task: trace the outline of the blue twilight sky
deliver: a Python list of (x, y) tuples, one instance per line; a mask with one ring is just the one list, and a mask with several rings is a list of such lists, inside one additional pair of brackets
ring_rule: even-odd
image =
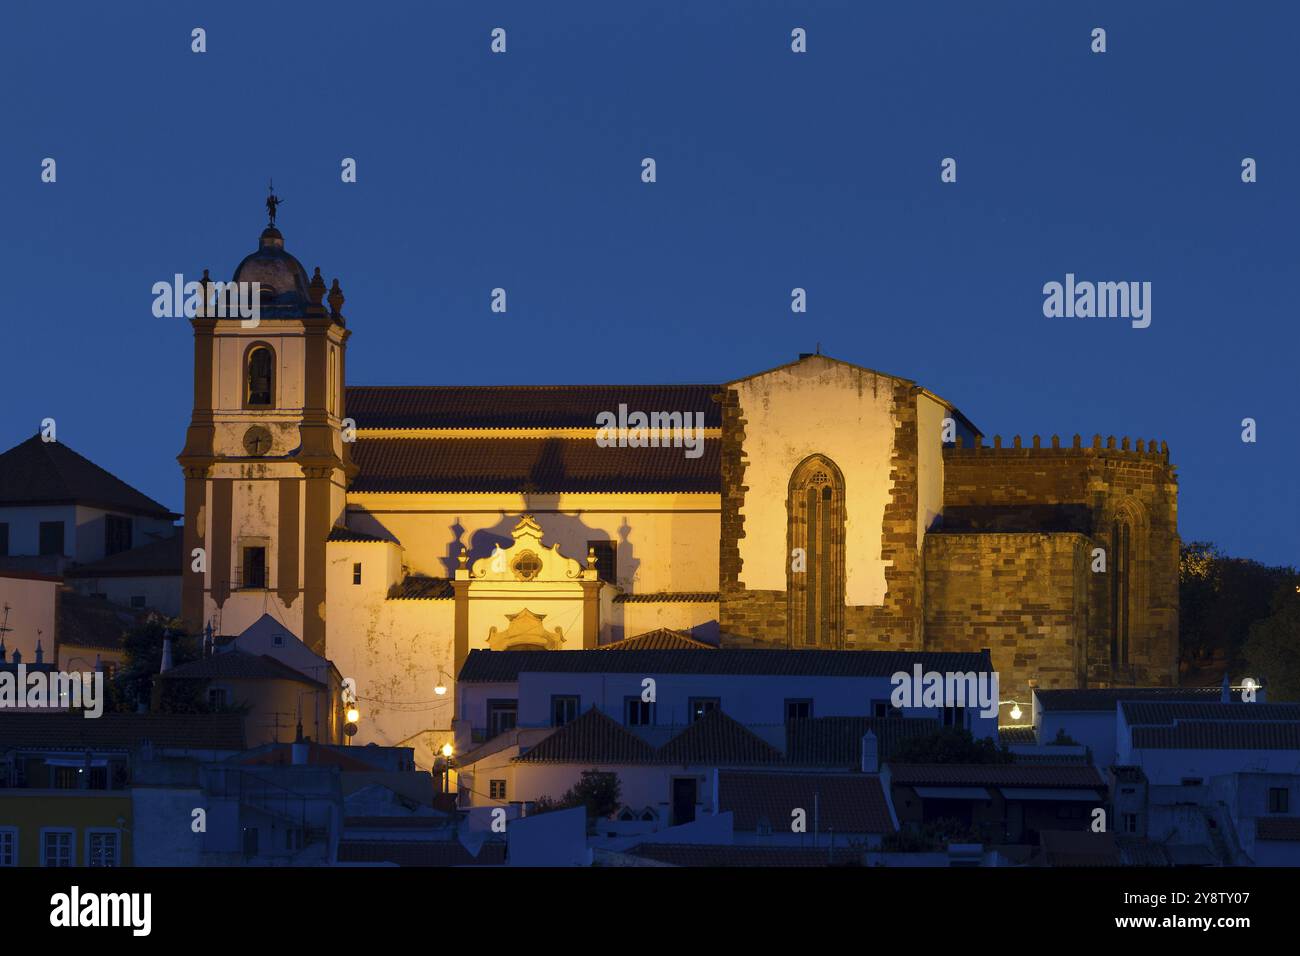
[[(1167, 440), (1180, 472), (1180, 533), (1268, 563), (1298, 564), (1300, 442), (1293, 416), (1299, 274), (1300, 126), (1296, 121), (1300, 4), (1277, 2), (722, 2), (120, 2), (6, 1), (0, 8), (0, 448), (27, 438), (48, 415), (67, 444), (176, 510), (181, 507), (180, 451), (193, 388), (189, 324), (151, 316), (151, 285), (176, 273), (228, 276), (263, 228), (266, 179), (274, 177), (287, 249), (342, 283), (351, 330), (348, 375), (353, 384), (720, 382), (780, 364), (812, 349), (915, 380), (954, 402), (988, 434), (1110, 434)], [(1043, 317), (1042, 285), (1070, 272), (1082, 279), (1151, 281), (1153, 323)], [(508, 314), (489, 312), (490, 289), (508, 289)], [(940, 183), (941, 158), (958, 160), (958, 183)], [(794, 286), (808, 289), (807, 315), (789, 311)], [(1090, 53), (1092, 27), (1108, 30), (1108, 53)], [(507, 29), (508, 53), (490, 54), (489, 32)], [(794, 26), (808, 30), (808, 54), (789, 51)], [(192, 27), (206, 28), (208, 52), (190, 53)], [(1240, 162), (1258, 160), (1259, 183), (1241, 183)], [(342, 158), (357, 159), (358, 183), (341, 183)], [(43, 158), (57, 159), (57, 184), (40, 183)], [(1258, 420), (1258, 443), (1241, 442), (1242, 418)], [(645, 156), (657, 159), (658, 183), (639, 181)]]

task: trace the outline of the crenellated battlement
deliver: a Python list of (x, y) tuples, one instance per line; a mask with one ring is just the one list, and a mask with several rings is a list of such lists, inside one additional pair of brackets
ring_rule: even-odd
[(995, 455), (1029, 457), (1040, 455), (1047, 457), (1067, 455), (1118, 457), (1153, 460), (1169, 464), (1168, 443), (1123, 437), (1117, 446), (1116, 436), (1109, 436), (1104, 443), (1101, 434), (1094, 435), (1090, 445), (1084, 445), (1081, 435), (1075, 433), (1071, 446), (1063, 446), (1059, 435), (1051, 435), (1050, 446), (1043, 446), (1041, 436), (1033, 434), (1031, 446), (1025, 446), (1020, 435), (1013, 436), (1011, 446), (1005, 446), (1001, 435), (994, 436), (992, 446), (985, 445), (981, 436), (975, 435), (973, 446), (964, 446), (959, 436), (954, 445), (944, 447), (944, 456), (968, 456)]

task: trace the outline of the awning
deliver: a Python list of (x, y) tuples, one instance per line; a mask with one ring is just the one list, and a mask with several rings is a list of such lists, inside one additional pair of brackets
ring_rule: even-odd
[(919, 786), (914, 788), (918, 796), (925, 799), (989, 800), (990, 796), (988, 789), (977, 787), (925, 787)]
[(1081, 789), (1049, 788), (1012, 788), (1004, 787), (1000, 790), (1004, 798), (1009, 800), (1094, 802), (1101, 798), (1096, 790)]

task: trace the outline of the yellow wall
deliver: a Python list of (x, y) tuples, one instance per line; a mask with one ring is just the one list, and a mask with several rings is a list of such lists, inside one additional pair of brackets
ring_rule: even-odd
[(131, 847), (132, 803), (129, 791), (59, 790), (12, 789), (0, 791), (0, 827), (17, 827), (18, 865), (36, 867), (41, 865), (41, 832), (43, 828), (69, 828), (75, 830), (74, 845), (74, 866), (86, 865), (86, 831), (93, 828), (113, 829), (119, 831), (119, 859), (122, 866), (132, 866)]

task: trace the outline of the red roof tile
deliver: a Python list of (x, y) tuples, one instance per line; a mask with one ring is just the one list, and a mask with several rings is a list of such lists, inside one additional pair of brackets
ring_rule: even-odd
[(1096, 769), (1089, 765), (995, 764), (891, 764), (889, 766), (892, 783), (897, 785), (966, 786), (980, 786), (1028, 788), (1105, 788), (1104, 782)]
[(715, 646), (694, 639), (682, 632), (666, 628), (659, 628), (632, 637), (599, 647), (598, 650), (617, 650), (621, 651), (642, 650), (716, 650)]
[(1256, 825), (1256, 839), (1267, 840), (1288, 841), (1293, 842), (1300, 841), (1300, 817), (1265, 817), (1257, 819)]
[(593, 438), (554, 438), (405, 438), (359, 439), (352, 446), (352, 456), (361, 471), (349, 490), (356, 492), (718, 492), (721, 486), (719, 441), (707, 438), (702, 456), (688, 459), (683, 448), (609, 448), (598, 446)]
[(442, 867), (457, 866), (487, 866), (504, 864), (506, 847), (499, 843), (484, 844), (476, 858), (457, 841), (379, 841), (345, 840), (339, 843), (338, 861), (354, 863), (389, 863), (401, 866)]
[(813, 867), (862, 865), (862, 852), (858, 849), (843, 847), (821, 849), (772, 846), (665, 844), (645, 843), (625, 852), (629, 855), (679, 867), (763, 867)]
[(75, 503), (99, 507), (108, 510), (173, 520), (179, 516), (58, 441), (46, 442), (37, 434), (0, 455), (0, 505), (17, 505)]
[(515, 762), (534, 763), (648, 763), (654, 762), (654, 748), (593, 706), (578, 717), (558, 729), (526, 752), (514, 758)]
[(779, 750), (758, 737), (741, 724), (720, 710), (715, 710), (699, 718), (659, 748), (656, 755), (659, 762), (681, 765), (733, 766), (756, 764), (769, 764), (781, 762), (784, 758)]
[(475, 428), (595, 428), (597, 415), (605, 411), (617, 413), (620, 404), (627, 404), (629, 411), (702, 412), (705, 416), (705, 427), (721, 427), (721, 408), (712, 398), (721, 391), (721, 385), (567, 385), (541, 386), (349, 386), (346, 390), (346, 411), (361, 428), (452, 429)]
[(244, 747), (243, 718), (240, 714), (106, 713), (97, 718), (86, 718), (79, 714), (39, 713), (33, 714), (10, 712), (0, 715), (0, 751), (12, 749), (91, 750), (133, 750), (148, 740), (157, 747), (243, 751)]
[(810, 827), (815, 815), (822, 834), (832, 829), (838, 834), (883, 834), (895, 830), (878, 776), (865, 774), (735, 773), (722, 771), (719, 776), (719, 810), (733, 812), (735, 830), (754, 831), (762, 827), (778, 832), (788, 832), (795, 810), (804, 809)]

